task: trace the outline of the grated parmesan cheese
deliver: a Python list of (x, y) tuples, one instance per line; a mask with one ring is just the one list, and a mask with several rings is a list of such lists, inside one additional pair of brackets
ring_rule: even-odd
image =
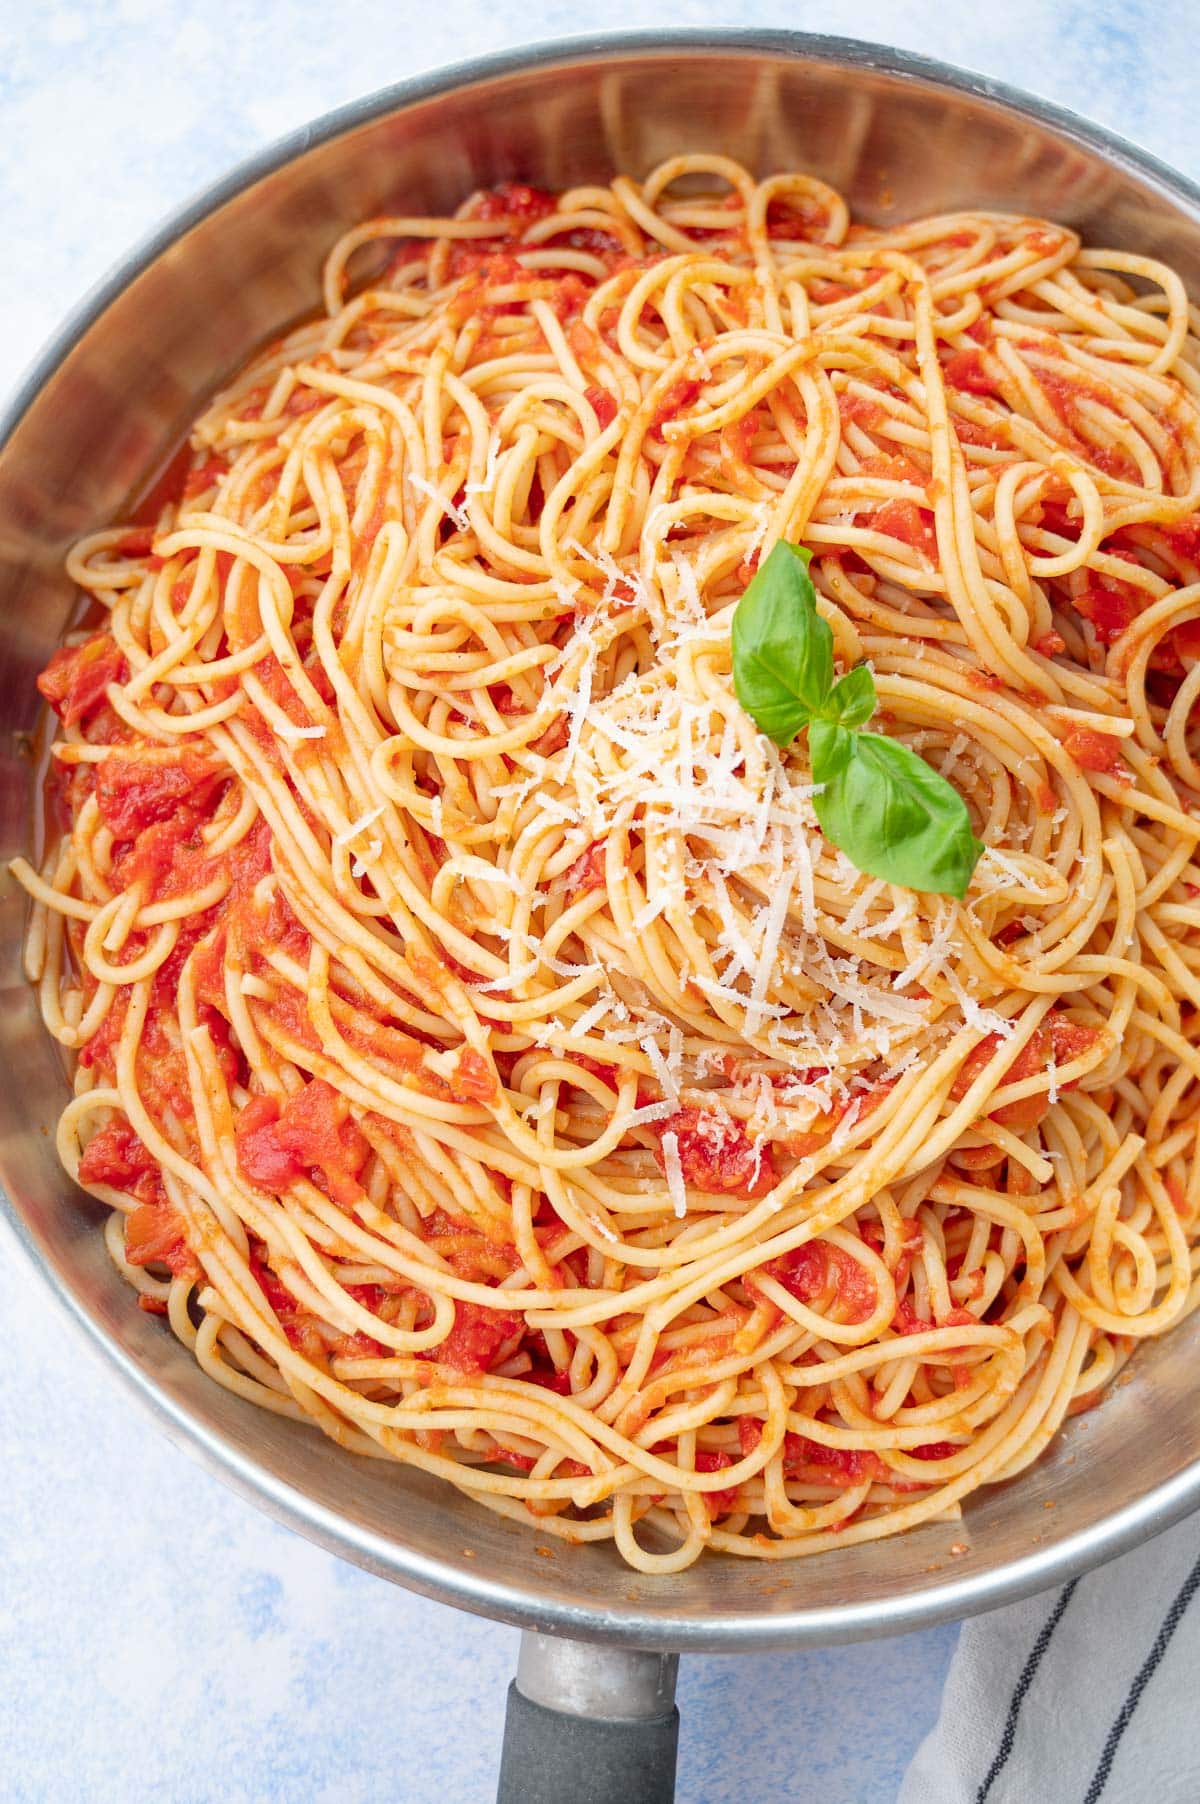
[(435, 503), (460, 531), (467, 533), (470, 529), (470, 520), (466, 512), (455, 504), (452, 499), (445, 496), (429, 481), (415, 472), (409, 471), (407, 478), (410, 485), (429, 500)]
[(366, 812), (333, 838), (333, 845), (339, 847), (347, 844), (368, 826), (383, 815), (385, 810), (382, 804)]
[(356, 858), (351, 865), (351, 873), (354, 878), (360, 878), (366, 874), (368, 863), (376, 860), (382, 855), (383, 847), (383, 842), (377, 838), (369, 841), (362, 858)]
[(628, 1119), (629, 1128), (668, 1119), (678, 1111), (669, 1101), (661, 1101), (644, 1105), (634, 1110)]
[[(679, 1049), (674, 1059), (664, 1055), (653, 1035), (649, 1035), (641, 1040), (640, 1044), (673, 1110), (678, 1110), (680, 1106), (680, 1096), (678, 1079), (680, 1074), (681, 1034)], [(679, 1033), (679, 1029), (672, 1029), (672, 1037)]]
[(526, 981), (539, 971), (539, 961), (534, 959), (522, 967), (506, 972), (495, 979), (471, 983), (470, 987), (472, 991), (485, 992), (498, 992)]
[(681, 1220), (687, 1215), (687, 1194), (680, 1156), (677, 1133), (664, 1130), (661, 1140), (666, 1180), (675, 1216)]
[(607, 994), (590, 1006), (571, 1027), (572, 1037), (584, 1038), (609, 1014), (610, 1000)]

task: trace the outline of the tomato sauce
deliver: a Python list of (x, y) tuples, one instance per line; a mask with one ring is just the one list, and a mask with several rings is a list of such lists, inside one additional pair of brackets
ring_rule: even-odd
[(596, 385), (589, 385), (585, 391), (585, 398), (595, 412), (601, 431), (611, 424), (618, 411), (618, 403), (615, 397), (607, 390)]
[(245, 1178), (264, 1189), (279, 1192), (310, 1171), (335, 1202), (352, 1209), (362, 1193), (357, 1181), (370, 1148), (351, 1118), (347, 1102), (323, 1079), (311, 1079), (281, 1106), (275, 1097), (254, 1096), (240, 1112), (235, 1127), (238, 1166)]
[(109, 634), (101, 631), (79, 645), (58, 647), (37, 680), (38, 691), (68, 727), (88, 718), (103, 703), (109, 684), (126, 682), (129, 672), (125, 658)]
[[(1046, 1073), (1052, 1060), (1056, 1065), (1068, 1064), (1091, 1049), (1100, 1038), (1098, 1030), (1075, 1022), (1052, 1009), (1030, 1038), (999, 1083), (1005, 1087)], [(1048, 1091), (1014, 1101), (990, 1112), (990, 1117), (1000, 1125), (1023, 1131), (1039, 1125), (1050, 1107)], [(1001, 1043), (999, 1034), (989, 1034), (968, 1055), (950, 1090), (951, 1100), (960, 1101), (994, 1056)]]
[(574, 898), (577, 893), (581, 894), (605, 888), (606, 882), (605, 868), (606, 854), (606, 842), (594, 841), (567, 871), (564, 881), (568, 895)]
[[(675, 1133), (685, 1183), (703, 1191), (721, 1194), (737, 1194), (750, 1198), (765, 1194), (776, 1183), (776, 1172), (769, 1148), (755, 1144), (740, 1123), (722, 1111), (687, 1106), (657, 1125), (659, 1133)], [(654, 1153), (661, 1169), (666, 1169), (660, 1142)]]
[(932, 514), (909, 500), (894, 499), (884, 503), (869, 519), (872, 529), (920, 551), (932, 560), (936, 554), (937, 542)]
[(1098, 640), (1103, 646), (1111, 645), (1126, 631), (1148, 600), (1147, 592), (1115, 579), (1103, 578), (1091, 582), (1070, 600), (1075, 613), (1092, 623)]
[[(703, 1503), (711, 1519), (730, 1513), (736, 1508), (738, 1497), (737, 1487), (702, 1492)], [(706, 1474), (726, 1470), (735, 1463), (733, 1456), (724, 1450), (702, 1450), (697, 1451), (695, 1458), (695, 1471)]]
[(852, 1324), (867, 1320), (878, 1305), (878, 1296), (870, 1274), (865, 1267), (842, 1249), (814, 1239), (765, 1264), (762, 1269), (801, 1303), (837, 1309), (841, 1320)]
[(957, 1307), (951, 1309), (942, 1321), (917, 1316), (914, 1306), (905, 1298), (899, 1302), (891, 1326), (894, 1333), (905, 1336), (928, 1332), (938, 1329), (954, 1327), (974, 1327), (979, 1325), (979, 1319), (968, 1310)]
[(446, 1339), (424, 1356), (465, 1376), (477, 1375), (492, 1369), (504, 1349), (515, 1350), (524, 1328), (523, 1318), (517, 1314), (456, 1299), (454, 1323)]
[(991, 397), (998, 395), (1000, 391), (997, 383), (984, 367), (980, 351), (974, 349), (954, 352), (947, 357), (942, 366), (944, 380), (952, 388), (980, 396)]
[(101, 1183), (122, 1191), (147, 1204), (160, 1202), (163, 1195), (160, 1170), (157, 1162), (128, 1122), (117, 1120), (100, 1129), (89, 1142), (80, 1159), (79, 1178), (84, 1185)]
[(837, 398), (839, 412), (842, 422), (858, 424), (869, 430), (877, 428), (887, 417), (886, 409), (879, 403), (860, 394), (842, 390)]
[(1124, 767), (1121, 762), (1122, 741), (1073, 722), (1067, 727), (1062, 740), (1063, 747), (1082, 770), (1105, 775), (1124, 775)]
[(117, 841), (132, 841), (148, 826), (187, 815), (190, 824), (207, 817), (215, 791), (225, 779), (225, 772), (200, 753), (189, 749), (159, 757), (150, 752), (138, 758), (114, 752), (97, 767), (95, 794), (101, 816)]
[(663, 437), (663, 426), (686, 411), (702, 392), (702, 383), (698, 378), (683, 376), (670, 383), (661, 397), (649, 433), (650, 437), (661, 441)]
[(151, 1203), (140, 1203), (125, 1220), (125, 1257), (131, 1265), (165, 1265), (174, 1276), (185, 1276), (194, 1279), (201, 1277), (202, 1268), (187, 1244), (181, 1220), (167, 1202), (163, 1200)]
[(482, 192), (468, 208), (468, 216), (474, 219), (506, 221), (522, 229), (529, 224), (544, 218), (555, 210), (557, 204), (555, 196), (548, 191), (523, 182), (506, 181)]
[[(783, 1468), (785, 1477), (837, 1488), (850, 1488), (866, 1481), (889, 1482), (892, 1475), (877, 1455), (868, 1450), (831, 1448), (791, 1431), (786, 1431), (783, 1444)], [(755, 1418), (742, 1415), (739, 1419), (739, 1434), (743, 1458), (754, 1451), (761, 1442), (763, 1423)]]

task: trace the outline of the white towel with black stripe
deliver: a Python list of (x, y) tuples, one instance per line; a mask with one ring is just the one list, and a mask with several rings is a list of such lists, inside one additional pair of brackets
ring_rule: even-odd
[(1200, 1525), (1192, 1519), (1112, 1563), (1055, 1591), (967, 1622), (951, 1662), (937, 1723), (919, 1748), (901, 1786), (898, 1804), (1198, 1804), (1200, 1790)]

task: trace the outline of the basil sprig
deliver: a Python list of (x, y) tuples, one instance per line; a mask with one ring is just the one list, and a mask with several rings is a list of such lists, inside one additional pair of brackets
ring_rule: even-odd
[(912, 889), (963, 898), (983, 847), (973, 834), (966, 805), (953, 786), (907, 746), (886, 736), (862, 731), (878, 704), (870, 666), (862, 663), (835, 680), (832, 631), (817, 611), (807, 548), (776, 543), (740, 599), (732, 623), (733, 679), (738, 702), (777, 746), (785, 747), (806, 727), (815, 794), (812, 802), (823, 834), (863, 872)]

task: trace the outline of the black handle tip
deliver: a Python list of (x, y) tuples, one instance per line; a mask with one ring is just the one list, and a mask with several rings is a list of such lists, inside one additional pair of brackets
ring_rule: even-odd
[(633, 1720), (602, 1719), (552, 1710), (525, 1697), (514, 1682), (509, 1685), (505, 1735), (496, 1804), (673, 1804), (680, 1717), (676, 1707), (656, 1717)]

